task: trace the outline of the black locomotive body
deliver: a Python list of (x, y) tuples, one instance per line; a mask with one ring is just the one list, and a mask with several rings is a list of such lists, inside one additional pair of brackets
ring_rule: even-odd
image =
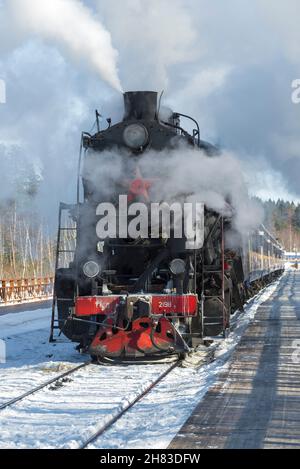
[[(160, 357), (171, 354), (184, 354), (198, 344), (223, 334), (230, 328), (230, 314), (238, 308), (242, 309), (246, 296), (254, 283), (244, 281), (250, 278), (253, 252), (242, 247), (248, 244), (242, 240), (235, 250), (227, 249), (225, 244), (226, 232), (232, 229), (230, 218), (200, 206), (199, 236), (200, 242), (192, 244), (186, 235), (176, 236), (173, 218), (168, 234), (164, 232), (159, 218), (156, 237), (150, 237), (151, 221), (147, 233), (134, 237), (125, 229), (132, 220), (129, 208), (138, 202), (150, 207), (155, 189), (168, 175), (149, 165), (141, 170), (140, 162), (151, 150), (164, 157), (166, 151), (171, 152), (181, 147), (204, 153), (211, 158), (217, 153), (217, 148), (201, 140), (198, 124), (191, 135), (180, 126), (180, 119), (183, 115), (171, 113), (163, 120), (157, 108), (157, 92), (129, 92), (124, 94), (125, 112), (123, 121), (113, 125), (108, 119), (108, 128), (93, 135), (83, 134), (82, 143), (84, 154), (82, 169), (83, 200), (78, 196), (77, 204), (72, 206), (61, 204), (57, 253), (55, 288), (51, 329), (51, 340), (55, 339), (55, 328), (95, 357), (128, 358)], [(273, 250), (267, 268), (257, 272), (256, 283), (282, 272), (281, 247), (272, 239)], [(108, 236), (103, 236), (104, 215), (107, 224), (111, 221), (113, 227)], [(125, 227), (120, 228), (126, 211)], [(141, 217), (137, 226), (144, 222)], [(114, 209), (108, 214), (111, 205)]]

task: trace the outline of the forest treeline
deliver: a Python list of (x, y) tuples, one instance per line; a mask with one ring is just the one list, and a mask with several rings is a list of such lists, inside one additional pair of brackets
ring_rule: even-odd
[(293, 202), (285, 201), (281, 199), (274, 201), (270, 199), (267, 201), (263, 201), (258, 198), (254, 198), (264, 211), (264, 224), (268, 230), (272, 232), (278, 239), (287, 251), (300, 251), (300, 204), (296, 204)]
[(50, 236), (48, 228), (42, 218), (32, 211), (24, 210), (18, 206), (15, 200), (11, 200), (0, 203), (0, 280), (5, 280), (27, 278), (38, 278), (52, 276), (54, 271), (54, 263), (55, 241), (53, 236)]

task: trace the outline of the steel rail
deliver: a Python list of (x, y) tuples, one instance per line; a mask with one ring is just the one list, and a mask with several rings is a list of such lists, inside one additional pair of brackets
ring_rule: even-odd
[(2, 410), (16, 403), (21, 401), (27, 397), (34, 394), (39, 391), (56, 382), (63, 378), (68, 376), (77, 371), (91, 364), (91, 361), (88, 361), (77, 366), (42, 384), (28, 391), (23, 394), (16, 397), (2, 404), (0, 404), (0, 410)]
[(117, 414), (113, 417), (98, 430), (93, 434), (79, 446), (79, 449), (84, 449), (94, 441), (104, 434), (106, 431), (110, 429), (112, 425), (116, 423), (119, 419), (144, 397), (156, 386), (174, 369), (182, 362), (181, 358), (174, 363), (164, 372), (152, 383), (141, 393), (129, 403)]

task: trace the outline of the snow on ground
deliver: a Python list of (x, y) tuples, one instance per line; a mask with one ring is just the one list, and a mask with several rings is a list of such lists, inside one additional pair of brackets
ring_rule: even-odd
[(58, 388), (51, 386), (0, 412), (1, 433), (0, 438), (0, 448), (77, 448), (93, 433), (115, 415), (155, 380), (169, 365), (159, 365), (154, 367), (150, 365), (134, 365), (129, 367), (119, 366), (114, 368), (91, 365), (89, 367), (75, 372), (63, 386)]
[(280, 281), (276, 281), (264, 290), (247, 304), (245, 308), (245, 313), (239, 315), (236, 327), (225, 340), (220, 343), (216, 355), (217, 359), (213, 362), (198, 369), (176, 369), (149, 394), (129, 411), (100, 439), (88, 447), (101, 449), (132, 448), (167, 448), (170, 443), (210, 387), (216, 383), (219, 374), (228, 368), (231, 356), (233, 351), (250, 321), (254, 318), (257, 309), (261, 304), (269, 299), (279, 285)]
[[(115, 414), (159, 376), (169, 365), (156, 364), (106, 367), (92, 365), (78, 371), (61, 387), (55, 389), (51, 386), (0, 412), (0, 448), (76, 448), (85, 439)], [(176, 369), (158, 386), (119, 421), (100, 439), (90, 446), (100, 448), (166, 448), (170, 442), (207, 391), (216, 381), (219, 373), (225, 370), (229, 363), (229, 359), (245, 328), (254, 316), (258, 306), (272, 295), (279, 282), (275, 282), (247, 304), (245, 314), (240, 315), (237, 326), (227, 339), (220, 343), (216, 361), (199, 369), (184, 368)], [(76, 352), (72, 343), (48, 344), (50, 317), (50, 309), (45, 309), (8, 315), (0, 317), (0, 337), (4, 338), (7, 346), (7, 363), (0, 365), (0, 404), (54, 377), (58, 374), (88, 359)]]
[[(67, 380), (61, 388), (51, 386), (0, 412), (0, 448), (75, 448), (95, 431), (96, 426), (101, 427), (105, 421), (115, 414), (157, 378), (169, 365), (139, 365), (111, 367), (101, 367), (97, 365), (91, 365), (87, 368), (79, 370)], [(44, 309), (34, 311), (10, 314), (0, 317), (0, 338), (5, 339), (7, 350), (6, 364), (0, 364), (0, 404), (5, 402), (49, 380), (68, 369), (75, 367), (89, 358), (78, 353), (71, 342), (48, 344), (51, 309)]]
[(74, 344), (69, 343), (57, 344), (49, 343), (51, 309), (48, 308), (9, 314), (0, 317), (0, 339), (4, 340), (6, 351), (6, 363), (0, 363), (0, 404), (5, 402), (56, 376), (71, 367), (73, 367), (85, 360), (74, 349)]
[(18, 335), (23, 333), (30, 332), (35, 330), (44, 329), (50, 326), (50, 313), (49, 309), (39, 309), (30, 314), (26, 311), (24, 312), (7, 314), (1, 317), (0, 318), (0, 338), (4, 340), (8, 336), (17, 332)]

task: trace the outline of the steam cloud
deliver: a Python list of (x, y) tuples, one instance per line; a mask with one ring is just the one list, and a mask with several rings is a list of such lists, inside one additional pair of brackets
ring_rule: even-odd
[(207, 207), (225, 216), (231, 216), (233, 211), (234, 227), (243, 235), (256, 228), (262, 222), (263, 214), (261, 210), (249, 197), (242, 169), (236, 155), (225, 151), (214, 157), (209, 157), (203, 152), (198, 152), (183, 145), (181, 148), (167, 152), (157, 152), (150, 151), (142, 160), (141, 165), (142, 171), (155, 173), (155, 168), (159, 168), (157, 175), (157, 182), (153, 187), (153, 194), (162, 200), (182, 200), (188, 202), (203, 202)]
[[(68, 0), (0, 0), (0, 78), (5, 80), (7, 88), (7, 103), (0, 106), (0, 146), (1, 172), (6, 175), (0, 186), (0, 198), (15, 194), (22, 184), (20, 169), (29, 181), (33, 169), (38, 183), (36, 199), (45, 214), (56, 224), (58, 200), (72, 203), (75, 199), (78, 150), (81, 130), (91, 130), (95, 108), (115, 123), (122, 117), (123, 108), (120, 94), (99, 80), (99, 75), (120, 89), (116, 64), (117, 54), (111, 43), (119, 52), (118, 61), (122, 85), (127, 90), (151, 89), (160, 91), (166, 89), (162, 103), (177, 111), (191, 115), (199, 121), (202, 138), (228, 150), (225, 154), (233, 154), (237, 164), (229, 165), (228, 175), (234, 183), (235, 190), (242, 191), (242, 183), (235, 185), (243, 172), (253, 193), (257, 192), (263, 196), (300, 197), (299, 181), (300, 165), (300, 107), (291, 103), (291, 81), (299, 76), (300, 32), (297, 21), (300, 15), (300, 6), (297, 0), (278, 2), (267, 0), (239, 1), (177, 0), (96, 0), (72, 1)], [(100, 73), (90, 73), (89, 67), (82, 66), (83, 59)], [(69, 58), (70, 54), (80, 62), (80, 68)], [(248, 212), (246, 203), (243, 215), (249, 219)], [(222, 174), (225, 170), (225, 163), (219, 165)], [(221, 192), (220, 207), (224, 198)]]
[(10, 0), (13, 15), (20, 29), (53, 40), (66, 49), (75, 57), (80, 61), (85, 59), (97, 71), (102, 78), (118, 91), (122, 91), (121, 83), (119, 79), (116, 65), (118, 54), (112, 45), (110, 33), (104, 27), (99, 20), (94, 18), (90, 10), (77, 0), (53, 0), (49, 1), (33, 0)]
[(203, 202), (206, 207), (225, 216), (233, 217), (233, 226), (241, 235), (245, 235), (258, 227), (263, 220), (262, 209), (249, 197), (242, 169), (236, 155), (228, 152), (222, 152), (219, 156), (209, 157), (203, 152), (197, 151), (182, 143), (179, 148), (157, 152), (152, 150), (147, 151), (138, 161), (133, 162), (131, 156), (125, 151), (121, 152), (117, 149), (101, 153), (101, 165), (97, 154), (91, 153), (86, 161), (84, 172), (84, 177), (92, 181), (94, 186), (101, 189), (103, 201), (107, 201), (114, 196), (114, 184), (124, 186), (124, 195), (129, 191), (124, 182), (130, 173), (134, 179), (137, 164), (142, 178), (151, 180), (149, 192), (150, 202), (157, 202)]
[[(122, 82), (126, 89), (163, 89), (171, 107), (193, 116), (199, 121), (202, 134), (207, 140), (214, 141), (238, 154), (240, 159), (250, 163), (246, 168), (252, 172), (250, 179), (254, 190), (263, 193), (267, 182), (274, 176), (269, 193), (275, 197), (292, 196), (300, 198), (299, 180), (300, 164), (300, 107), (291, 103), (291, 81), (299, 76), (300, 32), (298, 21), (300, 14), (300, 5), (298, 1), (275, 2), (271, 0), (254, 0), (250, 2), (235, 0), (224, 1), (220, 0), (173, 0), (171, 6), (169, 0), (122, 0), (122, 9), (115, 8), (118, 0), (94, 0), (112, 35), (120, 54), (120, 65), (122, 72)], [(278, 173), (282, 176), (278, 187)]]

